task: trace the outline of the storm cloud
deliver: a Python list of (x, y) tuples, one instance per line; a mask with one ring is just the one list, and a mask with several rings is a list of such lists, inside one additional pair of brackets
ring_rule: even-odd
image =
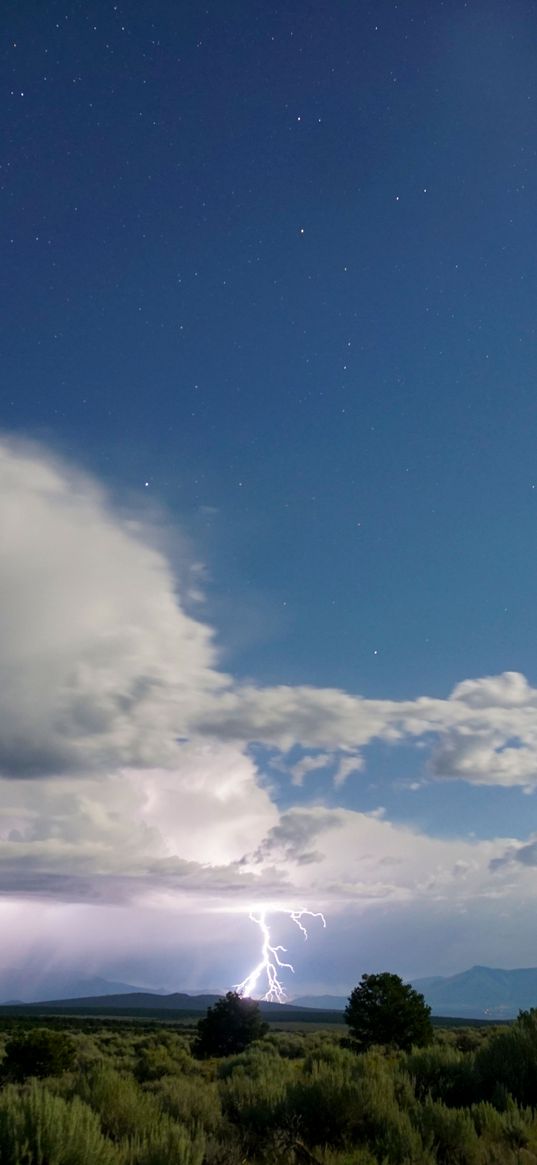
[[(221, 669), (212, 629), (192, 612), (180, 579), (188, 576), (188, 560), (177, 570), (157, 546), (146, 518), (118, 509), (95, 481), (37, 446), (4, 441), (0, 447), (1, 610), (0, 615), (0, 891), (4, 902), (39, 899), (88, 907), (181, 910), (194, 919), (204, 912), (240, 912), (261, 901), (281, 908), (314, 903), (333, 911), (367, 912), (381, 903), (396, 908), (471, 910), (480, 902), (533, 902), (535, 845), (508, 838), (446, 840), (388, 820), (383, 809), (367, 813), (344, 806), (349, 783), (367, 781), (367, 748), (376, 739), (394, 746), (415, 741), (419, 782), (452, 780), (533, 790), (537, 784), (537, 693), (518, 672), (462, 681), (447, 698), (420, 696), (406, 700), (369, 699), (343, 691), (305, 686), (240, 684)], [(252, 744), (269, 746), (287, 790), (284, 810)], [(309, 781), (324, 769), (332, 774), (331, 803), (304, 803)]]

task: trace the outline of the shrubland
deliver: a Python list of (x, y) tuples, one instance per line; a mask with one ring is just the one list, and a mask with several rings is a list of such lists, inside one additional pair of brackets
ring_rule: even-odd
[(270, 1031), (233, 1055), (201, 1056), (196, 1032), (168, 1024), (103, 1023), (75, 1020), (6, 1022), (0, 1033), (0, 1165), (537, 1165), (537, 1011), (524, 1013), (511, 1026), (435, 1030), (434, 1041), (421, 1047), (397, 1048), (397, 1041), (359, 1051), (336, 1031)]

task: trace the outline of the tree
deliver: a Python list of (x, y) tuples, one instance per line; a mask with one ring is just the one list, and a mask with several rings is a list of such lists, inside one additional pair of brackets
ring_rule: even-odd
[(211, 1056), (225, 1056), (241, 1052), (253, 1041), (265, 1035), (269, 1026), (262, 1021), (258, 1003), (252, 999), (240, 997), (236, 992), (231, 991), (213, 1005), (209, 1007), (206, 1016), (199, 1020), (197, 1026), (197, 1039), (194, 1046), (194, 1053), (201, 1058)]
[(73, 1068), (77, 1049), (73, 1040), (68, 1034), (44, 1028), (37, 1028), (15, 1036), (6, 1044), (5, 1055), (0, 1067), (2, 1078), (20, 1082), (29, 1077), (41, 1078), (52, 1075), (58, 1075)]
[(378, 974), (364, 974), (359, 984), (351, 993), (345, 1011), (345, 1019), (360, 1050), (364, 1050), (375, 1044), (385, 1045), (408, 1050), (414, 1045), (425, 1045), (433, 1040), (433, 1031), (430, 1019), (430, 1008), (425, 1002), (424, 997), (395, 974), (386, 972)]

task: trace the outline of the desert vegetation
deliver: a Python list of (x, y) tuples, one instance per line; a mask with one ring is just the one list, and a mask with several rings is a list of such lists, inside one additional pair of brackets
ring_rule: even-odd
[[(357, 1043), (335, 1030), (286, 1031), (256, 1026), (254, 1009), (247, 1016), (252, 1038), (244, 1044), (244, 1022), (239, 1023), (242, 1051), (212, 1056), (206, 1042), (211, 1023), (188, 1029), (171, 1024), (90, 1019), (2, 1019), (0, 1038), (0, 1162), (4, 1165), (313, 1165), (529, 1165), (537, 1161), (537, 1010), (521, 1014), (511, 1026), (426, 1030), (423, 1046), (398, 1047), (396, 1039), (360, 1050)], [(222, 1041), (222, 1013), (217, 1010), (217, 1039)]]

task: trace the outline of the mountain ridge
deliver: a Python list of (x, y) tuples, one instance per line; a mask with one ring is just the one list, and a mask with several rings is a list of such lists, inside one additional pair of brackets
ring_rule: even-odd
[(537, 967), (507, 969), (490, 967), (478, 964), (469, 969), (449, 977), (437, 977), (413, 980), (413, 986), (423, 993), (434, 1014), (450, 1015), (495, 1018), (514, 1018), (520, 1010), (527, 1010), (537, 1006)]
[[(537, 1006), (537, 967), (505, 969), (477, 964), (468, 969), (451, 976), (430, 976), (411, 980), (413, 987), (423, 994), (434, 1016), (465, 1018), (514, 1018), (520, 1010), (527, 1010)], [(296, 1006), (311, 1007), (322, 1006), (344, 1011), (348, 997), (325, 995), (320, 997), (312, 996), (299, 996), (292, 1001)]]
[[(412, 979), (412, 986), (423, 994), (434, 1016), (465, 1018), (512, 1019), (521, 1011), (537, 1006), (537, 967), (506, 969), (477, 965), (451, 976), (432, 976)], [(225, 992), (166, 992), (162, 989), (146, 989), (126, 983), (111, 981), (97, 977), (70, 981), (66, 978), (56, 980), (61, 990), (54, 992), (52, 983), (36, 999), (37, 988), (33, 985), (32, 998), (23, 998), (23, 988), (6, 992), (2, 1006), (77, 1008), (93, 1011), (103, 1007), (118, 1010), (182, 1011), (201, 1012), (216, 1002)], [(343, 1012), (349, 996), (325, 994), (296, 996), (285, 1004), (266, 1006), (303, 1011)], [(14, 977), (13, 973), (9, 979), (12, 986)]]
[[(99, 976), (91, 976), (78, 979), (68, 975), (58, 975), (53, 973), (40, 977), (32, 975), (28, 970), (15, 969), (0, 976), (0, 999), (3, 1006), (15, 1000), (21, 1003), (44, 1002), (50, 1000), (67, 999), (83, 997), (96, 997), (106, 994), (121, 995), (147, 991), (147, 988), (120, 981), (111, 981)], [(150, 993), (156, 995), (166, 994), (163, 988), (150, 988)]]
[[(190, 995), (178, 992), (160, 996), (149, 992), (135, 992), (116, 995), (82, 997), (26, 1003), (16, 1002), (0, 1005), (2, 1014), (13, 1012), (26, 1015), (52, 1015), (119, 1016), (125, 1017), (131, 1015), (147, 1018), (197, 1018), (206, 1013), (207, 1009), (224, 996), (216, 994)], [(337, 1010), (302, 1008), (292, 1003), (280, 1003), (261, 1000), (259, 1004), (261, 1013), (268, 1018), (310, 1022), (317, 1021), (320, 1016), (325, 1023), (340, 1023), (340, 1016)]]

